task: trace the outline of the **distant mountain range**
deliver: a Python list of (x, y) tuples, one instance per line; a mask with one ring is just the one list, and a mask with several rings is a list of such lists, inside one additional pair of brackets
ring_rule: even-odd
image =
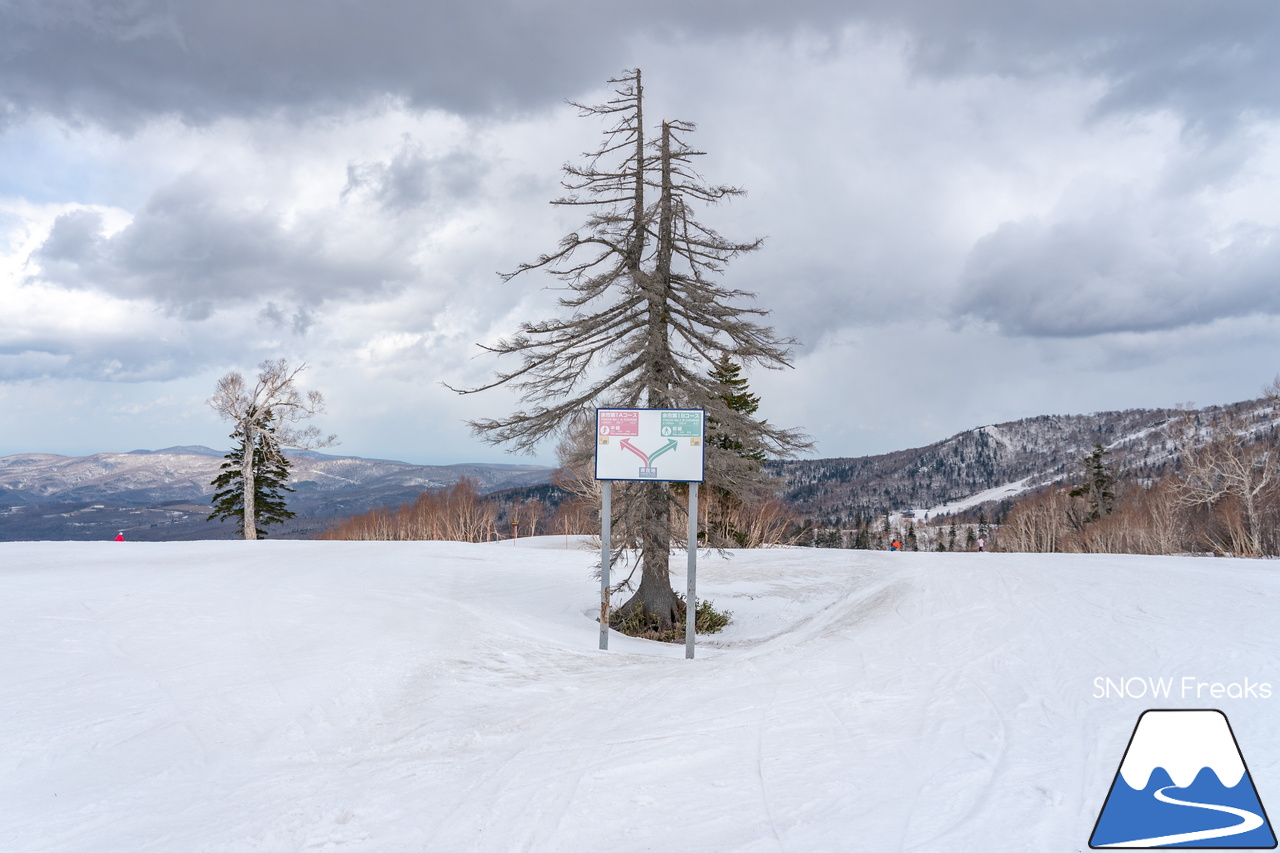
[[(0, 457), (0, 541), (19, 539), (99, 539), (120, 529), (130, 531), (133, 538), (154, 539), (225, 538), (231, 527), (206, 524), (213, 482), (225, 454), (205, 446), (178, 447), (74, 457), (35, 453)], [(367, 511), (375, 506), (395, 505), (414, 500), (422, 492), (448, 486), (467, 476), (483, 493), (548, 483), (554, 469), (530, 465), (466, 464), (435, 466), (337, 456), (306, 451), (289, 454), (292, 461), (290, 484), (296, 491), (288, 497), (289, 507), (301, 517), (272, 536), (306, 535), (328, 526), (332, 520)]]
[[(1171, 409), (1138, 409), (1079, 415), (1049, 415), (975, 428), (925, 447), (866, 457), (771, 461), (765, 467), (780, 480), (782, 497), (798, 517), (834, 520), (908, 509), (935, 515), (1013, 497), (1075, 475), (1082, 460), (1098, 442), (1105, 446), (1113, 467), (1127, 477), (1150, 479), (1169, 471), (1174, 456), (1164, 426), (1181, 412)], [(206, 523), (212, 487), (224, 454), (200, 445), (75, 457), (29, 453), (0, 458), (0, 541), (23, 539), (104, 539), (126, 529), (128, 538), (155, 539), (231, 538), (232, 526)], [(483, 493), (531, 488), (550, 483), (553, 468), (529, 465), (467, 464), (433, 466), (301, 452), (294, 454), (289, 505), (300, 517), (271, 534), (276, 538), (307, 537), (332, 525), (334, 521), (380, 506), (397, 506), (468, 476)], [(1255, 400), (1190, 413), (1202, 417), (1223, 410), (1253, 415), (1259, 435), (1275, 433), (1275, 415), (1264, 401)]]
[[(1124, 477), (1150, 480), (1170, 471), (1176, 459), (1166, 428), (1171, 420), (1185, 413), (1176, 409), (1134, 409), (1081, 415), (1047, 415), (975, 428), (928, 446), (867, 457), (777, 461), (766, 463), (766, 468), (784, 483), (783, 498), (801, 517), (834, 519), (904, 510), (936, 514), (953, 512), (986, 502), (1010, 499), (1041, 487), (1078, 476), (1082, 460), (1099, 442), (1106, 448), (1108, 463)], [(1223, 411), (1250, 416), (1257, 438), (1275, 434), (1276, 415), (1264, 399), (1189, 411), (1184, 414), (1203, 420)]]

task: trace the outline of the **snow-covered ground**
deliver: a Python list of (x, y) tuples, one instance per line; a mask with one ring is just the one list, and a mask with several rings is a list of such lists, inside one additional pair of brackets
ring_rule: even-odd
[(1013, 498), (1041, 485), (1048, 481), (1045, 477), (1034, 475), (1011, 483), (1003, 484), (961, 499), (932, 507), (914, 510), (918, 517), (930, 518), (957, 513), (985, 503)]
[[(1139, 713), (1148, 708), (1221, 708), (1231, 722), (1264, 805), (1280, 813), (1280, 564), (1264, 561), (1064, 555), (888, 553), (794, 549), (702, 558), (698, 590), (735, 614), (733, 624), (686, 662), (682, 649), (613, 635), (609, 652), (598, 651), (592, 554), (550, 537), (497, 544), (286, 542), (0, 543), (0, 849), (7, 851), (583, 851), (1083, 851)], [(1172, 678), (1169, 699), (1098, 697), (1105, 679)], [(1197, 683), (1244, 686), (1269, 683), (1270, 697), (1215, 698)]]

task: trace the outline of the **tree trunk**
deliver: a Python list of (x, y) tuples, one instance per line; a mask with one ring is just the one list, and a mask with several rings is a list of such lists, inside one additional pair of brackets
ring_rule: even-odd
[[(681, 605), (670, 583), (671, 522), (668, 483), (654, 482), (640, 485), (642, 507), (641, 560), (641, 583), (636, 593), (619, 612), (625, 616), (645, 615), (664, 631), (680, 623), (683, 615)], [(668, 304), (672, 256), (673, 199), (671, 189), (670, 126), (664, 121), (661, 148), (662, 181), (661, 186), (658, 239), (655, 268), (648, 280), (648, 336), (650, 352), (646, 385), (646, 403), (649, 408), (668, 408), (671, 404), (671, 382)]]
[(245, 429), (245, 443), (241, 463), (242, 483), (244, 491), (243, 500), (243, 538), (247, 540), (257, 540), (256, 519), (256, 507), (255, 502), (256, 488), (254, 464), (254, 451), (256, 444), (256, 432), (250, 427)]
[(642, 483), (640, 499), (644, 514), (641, 548), (641, 581), (636, 593), (618, 612), (625, 617), (639, 616), (653, 622), (662, 630), (668, 630), (680, 624), (683, 617), (683, 608), (670, 583), (670, 560), (671, 520), (667, 484), (662, 482)]
[(1243, 488), (1246, 520), (1248, 528), (1250, 557), (1262, 557), (1262, 534), (1259, 513), (1256, 503), (1254, 490), (1250, 482)]
[(643, 119), (643, 92), (640, 69), (635, 71), (635, 123), (636, 129), (635, 152), (635, 171), (633, 184), (632, 215), (632, 223), (625, 263), (633, 275), (640, 271), (646, 242), (644, 197), (646, 171), (644, 167), (645, 157), (645, 139)]

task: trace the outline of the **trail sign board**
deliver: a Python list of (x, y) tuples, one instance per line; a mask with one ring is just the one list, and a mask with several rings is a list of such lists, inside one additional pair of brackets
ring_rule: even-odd
[(596, 450), (596, 480), (699, 482), (704, 480), (705, 411), (701, 409), (597, 409)]

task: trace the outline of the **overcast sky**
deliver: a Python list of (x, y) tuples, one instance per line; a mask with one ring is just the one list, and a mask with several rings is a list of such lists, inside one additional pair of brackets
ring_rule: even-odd
[(603, 127), (564, 103), (606, 99), (606, 79), (637, 65), (645, 72), (648, 117), (696, 121), (706, 179), (745, 187), (749, 194), (702, 217), (731, 239), (765, 238), (764, 249), (731, 265), (726, 283), (755, 293), (778, 333), (798, 339), (793, 369), (749, 376), (771, 423), (808, 430), (820, 456), (863, 455), (923, 445), (971, 427), (1041, 414), (1224, 402), (1255, 397), (1280, 368), (1280, 9), (1272, 0), (1221, 3), (901, 0), (659, 0), (647, 3), (373, 0), (0, 0), (0, 451), (78, 454), (191, 444), (229, 447), (228, 430), (205, 404), (219, 376), (280, 356), (309, 364), (302, 386), (324, 391), (330, 408), (318, 425), (341, 436), (340, 453), (422, 462), (519, 461), (470, 437), (465, 419), (506, 414), (516, 402), (502, 390), (461, 398), (441, 386), (482, 383), (498, 365), (475, 346), (555, 311), (552, 280), (526, 275), (504, 285), (497, 276), (553, 247), (581, 213), (553, 207), (562, 165), (593, 145)]

